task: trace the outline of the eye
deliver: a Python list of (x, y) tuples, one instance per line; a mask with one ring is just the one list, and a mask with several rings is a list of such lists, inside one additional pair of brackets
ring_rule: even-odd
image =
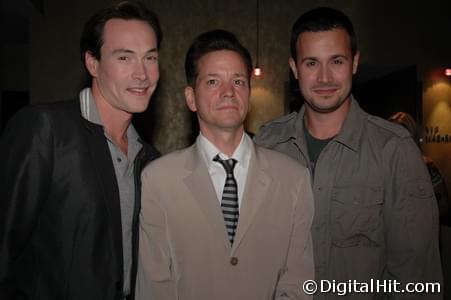
[(246, 86), (246, 82), (247, 83), (245, 80), (241, 79), (236, 79), (235, 81), (234, 79), (234, 84), (240, 86)]
[(308, 67), (312, 67), (316, 65), (316, 62), (314, 61), (308, 61), (304, 64)]
[(127, 56), (120, 56), (119, 55), (118, 60), (123, 61), (129, 61), (129, 57)]
[(335, 59), (331, 62), (336, 65), (340, 65), (344, 63), (342, 59)]
[(157, 62), (158, 60), (158, 56), (156, 55), (150, 55), (146, 57), (146, 60), (153, 62)]
[(213, 86), (217, 84), (218, 82), (218, 80), (214, 79), (210, 79), (206, 81), (206, 84), (209, 86)]

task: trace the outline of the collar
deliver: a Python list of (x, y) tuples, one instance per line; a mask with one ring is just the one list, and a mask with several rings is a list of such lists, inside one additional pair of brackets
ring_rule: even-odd
[(337, 142), (341, 143), (354, 151), (359, 151), (361, 143), (360, 143), (363, 132), (365, 126), (365, 119), (367, 118), (367, 114), (361, 109), (358, 103), (351, 94), (351, 105), (345, 120), (339, 133), (335, 139)]
[[(91, 88), (86, 88), (81, 90), (79, 94), (80, 106), (81, 114), (83, 118), (92, 123), (99, 125), (103, 127), (103, 124), (97, 109), (92, 93)], [(142, 141), (139, 136), (136, 130), (131, 123), (127, 130), (127, 138), (129, 142), (133, 141), (142, 145)], [(107, 135), (105, 131), (104, 132), (106, 137), (111, 141), (111, 138)]]
[(230, 157), (223, 153), (210, 141), (200, 132), (196, 140), (196, 145), (200, 152), (201, 156), (209, 169), (213, 162), (213, 158), (218, 155), (223, 159), (233, 158), (238, 161), (237, 165), (247, 169), (249, 165), (251, 154), (253, 151), (254, 146), (252, 141), (250, 137), (244, 132), (239, 144), (233, 153)]
[[(351, 101), (349, 110), (347, 114), (341, 129), (337, 136), (334, 137), (332, 141), (335, 141), (340, 143), (354, 151), (359, 151), (360, 147), (360, 141), (363, 133), (364, 121), (366, 119), (367, 115), (360, 107), (358, 103), (351, 94), (349, 102)], [(295, 134), (292, 134), (289, 136), (284, 137), (285, 139), (294, 138), (302, 143), (304, 139), (304, 124), (305, 106), (304, 104), (298, 114), (294, 124), (295, 129), (290, 132)]]
[(86, 88), (79, 92), (80, 105), (81, 113), (83, 118), (92, 123), (103, 126), (103, 125), (98, 112), (96, 106), (91, 90), (91, 88)]

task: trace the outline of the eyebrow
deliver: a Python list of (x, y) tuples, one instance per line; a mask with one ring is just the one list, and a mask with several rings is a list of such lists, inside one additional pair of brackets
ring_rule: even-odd
[[(123, 53), (133, 54), (136, 52), (130, 49), (122, 48), (120, 48), (118, 49), (113, 50), (113, 55), (118, 54), (125, 54)], [(147, 51), (146, 54), (154, 53), (158, 52), (158, 49), (156, 48), (152, 48)]]
[[(348, 57), (345, 55), (341, 54), (338, 54), (334, 55), (330, 58), (328, 59), (331, 60), (339, 58), (342, 58), (348, 60)], [(315, 57), (306, 57), (302, 59), (301, 58), (301, 62), (303, 62), (308, 60), (319, 61), (319, 59)]]
[[(203, 76), (205, 77), (218, 77), (221, 75), (217, 73), (208, 73)], [(245, 77), (248, 76), (244, 73), (234, 73), (233, 76), (236, 77)]]

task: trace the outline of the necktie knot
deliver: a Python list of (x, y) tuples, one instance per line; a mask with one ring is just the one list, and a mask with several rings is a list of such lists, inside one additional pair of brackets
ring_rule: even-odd
[(233, 176), (234, 167), (236, 166), (237, 160), (233, 159), (229, 159), (223, 160), (218, 156), (220, 155), (216, 155), (213, 159), (213, 161), (219, 162), (224, 168), (227, 174), (227, 175), (231, 175)]

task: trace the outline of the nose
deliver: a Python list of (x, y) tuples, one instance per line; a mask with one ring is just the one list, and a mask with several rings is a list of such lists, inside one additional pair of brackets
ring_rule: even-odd
[(226, 81), (226, 82), (223, 83), (222, 88), (222, 96), (225, 97), (231, 98), (233, 97), (235, 92), (234, 87), (232, 83)]
[(143, 81), (147, 79), (148, 77), (147, 71), (148, 73), (148, 71), (144, 62), (137, 62), (135, 66), (132, 74), (132, 78), (135, 79)]
[(331, 72), (327, 64), (326, 65), (322, 65), (319, 71), (318, 78), (318, 82), (325, 83), (330, 82), (331, 78)]

